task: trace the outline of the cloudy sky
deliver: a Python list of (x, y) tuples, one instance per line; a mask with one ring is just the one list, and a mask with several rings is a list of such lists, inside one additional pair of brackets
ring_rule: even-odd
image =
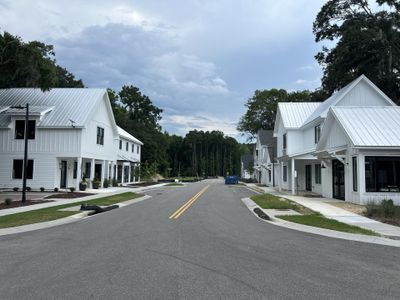
[(245, 111), (244, 104), (256, 89), (283, 88), (291, 90), (314, 89), (320, 85), (321, 70), (314, 60), (314, 56), (321, 46), (316, 44), (312, 32), (312, 23), (325, 0), (160, 0), (67, 0), (0, 0), (0, 29), (22, 37), (26, 41), (36, 39), (55, 46), (57, 62), (83, 80), (88, 87), (110, 87), (118, 91), (123, 84), (132, 84), (138, 87), (153, 100), (156, 105), (164, 109), (162, 125), (169, 132), (183, 135), (191, 129), (206, 130), (218, 129), (229, 135), (240, 137), (235, 128), (240, 117)]

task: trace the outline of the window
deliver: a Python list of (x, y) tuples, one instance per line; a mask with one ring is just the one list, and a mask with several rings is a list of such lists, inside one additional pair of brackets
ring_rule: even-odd
[[(13, 179), (22, 179), (23, 177), (23, 161), (22, 159), (20, 160), (13, 160)], [(28, 160), (27, 167), (27, 179), (32, 179), (33, 177), (33, 160)]]
[(141, 153), (140, 152), (140, 146), (138, 144), (137, 149), (137, 154)]
[[(25, 120), (16, 120), (15, 123), (15, 139), (24, 139), (25, 127)], [(36, 121), (34, 120), (29, 120), (28, 123), (28, 139), (35, 139), (35, 133)]]
[(400, 192), (400, 157), (378, 157), (367, 156), (365, 159), (365, 172), (366, 192)]
[(131, 149), (132, 153), (134, 153), (134, 145), (133, 143)]
[(130, 151), (128, 150), (129, 148), (129, 144), (130, 143), (126, 142), (126, 151)]
[(352, 157), (352, 164), (353, 186), (353, 191), (357, 192), (358, 190), (358, 176), (357, 157)]
[(283, 149), (286, 149), (287, 147), (287, 136), (286, 132), (283, 136)]
[(104, 128), (98, 127), (97, 128), (97, 144), (102, 145), (104, 145)]
[(85, 165), (85, 178), (90, 178), (91, 168), (91, 164), (90, 162), (86, 162)]
[(283, 181), (286, 182), (287, 182), (287, 166), (283, 166)]
[(315, 167), (315, 184), (321, 184), (321, 166), (320, 164), (316, 164)]
[(77, 168), (78, 164), (77, 161), (74, 161), (73, 174), (73, 179), (76, 179), (77, 177)]
[(122, 140), (119, 140), (119, 149), (123, 150), (122, 149)]
[(322, 126), (318, 125), (314, 127), (315, 143), (316, 145), (319, 142), (321, 134), (321, 127)]

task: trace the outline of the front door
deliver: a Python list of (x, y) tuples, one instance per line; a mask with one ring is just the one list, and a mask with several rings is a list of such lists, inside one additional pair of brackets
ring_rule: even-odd
[(345, 200), (345, 175), (344, 164), (338, 160), (333, 160), (332, 163), (332, 169), (333, 175), (332, 173), (333, 179), (333, 198), (339, 199), (341, 200)]
[(311, 191), (312, 189), (312, 178), (311, 169), (311, 165), (306, 165), (305, 168), (306, 173), (305, 178), (305, 187), (306, 191)]
[(66, 188), (67, 186), (67, 161), (61, 161), (61, 169), (60, 184), (60, 188)]
[(95, 164), (95, 171), (94, 178), (100, 180), (102, 177), (102, 165), (100, 164)]

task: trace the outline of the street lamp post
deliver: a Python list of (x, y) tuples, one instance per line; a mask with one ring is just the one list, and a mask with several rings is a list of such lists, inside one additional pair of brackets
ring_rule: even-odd
[(17, 106), (13, 106), (10, 108), (21, 109), (26, 109), (25, 118), (24, 142), (24, 149), (23, 170), (23, 178), (22, 197), (22, 201), (21, 199), (22, 204), (26, 204), (26, 187), (27, 177), (28, 165), (27, 167), (28, 159), (28, 133), (29, 113), (29, 105), (27, 102), (26, 106), (20, 106), (22, 105)]

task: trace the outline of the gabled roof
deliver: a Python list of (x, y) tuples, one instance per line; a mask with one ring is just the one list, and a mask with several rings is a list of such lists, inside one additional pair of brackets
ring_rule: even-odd
[[(44, 108), (52, 108), (42, 119), (37, 127), (71, 127), (71, 120), (74, 121), (74, 126), (79, 127), (85, 126), (99, 104), (107, 94), (106, 89), (82, 88), (55, 88), (44, 92), (38, 88), (13, 88), (9, 89), (0, 89), (0, 107), (24, 105), (28, 102), (33, 109), (42, 112)], [(9, 115), (7, 115), (8, 109), (0, 113), (0, 127), (8, 126), (9, 120)]]
[(394, 105), (393, 101), (389, 98), (373, 83), (363, 74), (356, 79), (351, 82), (343, 88), (338, 91), (332, 95), (326, 100), (319, 105), (311, 115), (305, 120), (304, 125), (308, 124), (318, 118), (326, 118), (328, 112), (330, 107), (335, 105), (351, 90), (361, 81), (364, 81), (386, 100), (389, 104)]
[(257, 133), (257, 138), (260, 142), (260, 145), (265, 146), (269, 146), (268, 149), (269, 155), (271, 159), (276, 156), (276, 152), (277, 142), (276, 138), (273, 135), (274, 131), (272, 130), (259, 130)]
[(300, 128), (308, 117), (322, 104), (319, 102), (278, 102), (278, 108), (285, 128)]
[(143, 145), (143, 143), (139, 140), (120, 127), (118, 126), (117, 125), (117, 129), (119, 136), (130, 141), (140, 145)]
[(400, 147), (400, 107), (394, 106), (385, 106), (379, 107), (373, 106), (375, 107), (332, 107), (331, 110), (333, 116), (341, 126), (355, 147)]

